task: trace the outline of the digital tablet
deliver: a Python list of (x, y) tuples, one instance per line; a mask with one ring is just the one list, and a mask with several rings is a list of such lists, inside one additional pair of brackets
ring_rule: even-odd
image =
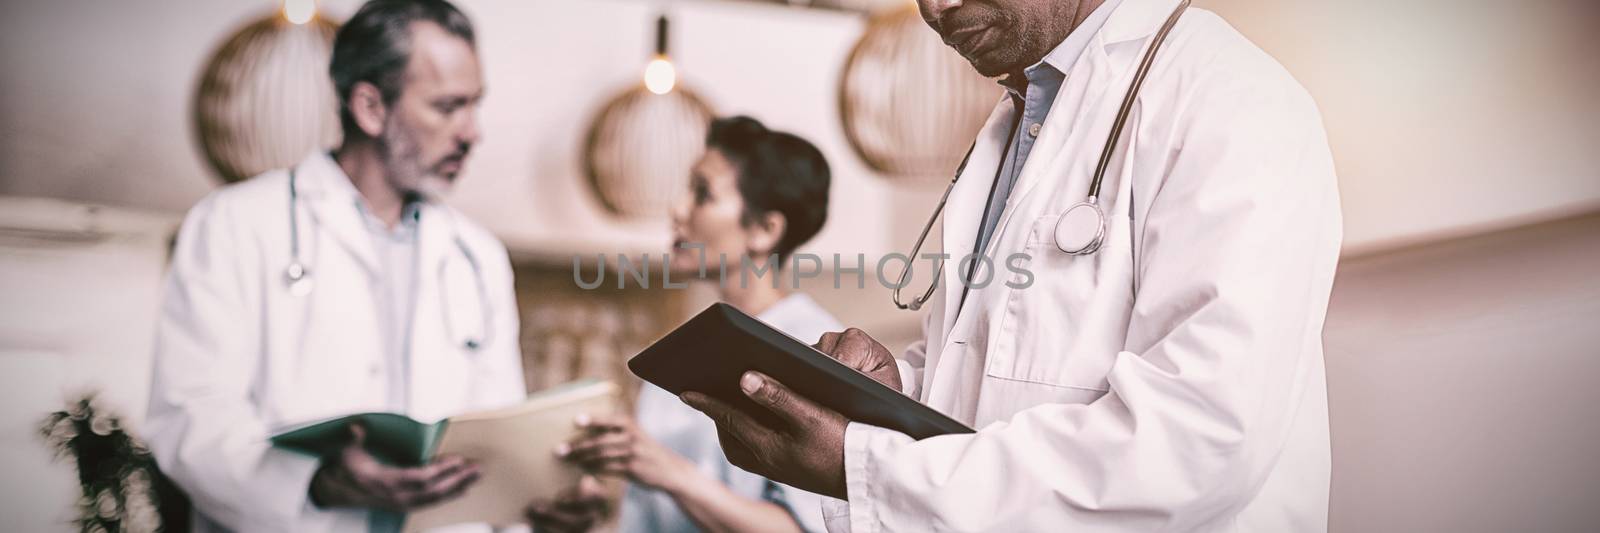
[(970, 433), (974, 430), (888, 387), (725, 303), (714, 304), (631, 359), (628, 364), (631, 371), (645, 380), (677, 395), (692, 390), (728, 403), (768, 425), (783, 424), (773, 413), (749, 400), (738, 387), (739, 378), (748, 370), (764, 373), (811, 400), (836, 411), (852, 421), (892, 429), (917, 439), (946, 434)]

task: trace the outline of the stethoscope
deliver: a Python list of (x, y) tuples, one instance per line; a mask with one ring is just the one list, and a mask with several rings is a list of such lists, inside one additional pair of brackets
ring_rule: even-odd
[[(450, 303), (446, 280), (446, 268), (449, 262), (441, 262), (437, 273), (441, 311), (447, 337), (453, 341), (459, 338), (461, 347), (475, 353), (493, 339), (493, 322), (487, 287), (481, 264), (461, 237), (453, 219), (450, 219), (454, 243), (465, 259), (472, 272), (480, 309), (481, 330), (479, 335), (458, 336), (450, 311)], [(300, 232), (297, 209), (298, 194), (296, 169), (290, 168), (288, 182), (289, 196), (290, 260), (283, 271), (286, 287), (290, 294), (296, 297), (305, 297), (311, 293), (315, 282), (311, 269), (302, 261), (300, 246)]]
[[(1071, 255), (1091, 255), (1102, 246), (1107, 227), (1106, 217), (1098, 202), (1101, 187), (1115, 148), (1130, 117), (1131, 111), (1158, 51), (1182, 15), (1191, 4), (1191, 0), (1183, 0), (1156, 35), (1151, 46), (1146, 52), (1127, 91), (1099, 158), (1086, 199), (1067, 208), (1058, 218), (1054, 231), (1053, 242), (1061, 251)], [(916, 241), (909, 257), (914, 259), (944, 208), (953, 189), (963, 173), (976, 145), (976, 140), (967, 152)], [(893, 302), (899, 309), (916, 311), (922, 307), (937, 289), (943, 268), (936, 267), (933, 282), (921, 296), (915, 298), (908, 304), (901, 301), (900, 291), (907, 283), (912, 270), (909, 266), (902, 273), (892, 293)], [(1013, 136), (1018, 124), (1014, 122), (1011, 129)]]

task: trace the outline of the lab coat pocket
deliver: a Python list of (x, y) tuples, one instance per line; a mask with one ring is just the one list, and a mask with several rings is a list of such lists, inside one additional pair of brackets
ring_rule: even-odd
[[(1031, 226), (1024, 248), (1025, 259), (1008, 263), (1011, 269), (999, 328), (993, 334), (985, 373), (993, 378), (1096, 391), (1108, 391), (1107, 375), (1123, 343), (1132, 295), (1128, 282), (1132, 262), (1123, 239), (1109, 238), (1095, 255), (1070, 255), (1057, 248), (1054, 236), (1058, 213), (1038, 217)], [(1112, 219), (1108, 237), (1127, 231)]]

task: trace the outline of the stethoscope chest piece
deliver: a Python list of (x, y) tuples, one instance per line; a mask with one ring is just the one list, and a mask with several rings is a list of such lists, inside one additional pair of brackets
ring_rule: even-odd
[(293, 296), (298, 297), (303, 297), (307, 295), (311, 292), (314, 283), (309, 271), (303, 264), (298, 261), (293, 261), (286, 267), (284, 275), (288, 288), (289, 293)]
[(1103, 210), (1091, 199), (1073, 205), (1061, 214), (1054, 229), (1054, 242), (1060, 251), (1074, 255), (1085, 255), (1094, 253), (1102, 244), (1106, 228)]

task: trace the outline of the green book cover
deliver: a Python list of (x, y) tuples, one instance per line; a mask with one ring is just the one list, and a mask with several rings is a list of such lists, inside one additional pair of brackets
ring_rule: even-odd
[(405, 515), (381, 514), (385, 524), (404, 522), (404, 531), (415, 531), (461, 523), (516, 524), (525, 522), (527, 505), (535, 501), (552, 498), (579, 482), (583, 472), (552, 454), (553, 449), (577, 435), (574, 418), (583, 414), (597, 416), (615, 412), (618, 388), (610, 381), (582, 380), (536, 393), (519, 404), (456, 415), (434, 424), (425, 424), (396, 413), (363, 413), (300, 424), (277, 432), (269, 440), (276, 447), (317, 458), (336, 453), (350, 441), (350, 425), (361, 424), (366, 430), (365, 449), (380, 460), (398, 467), (421, 466), (441, 454), (463, 457), (481, 468), (481, 478), (460, 497)]
[[(380, 412), (342, 416), (298, 425), (277, 431), (270, 439), (272, 446), (315, 457), (324, 457), (337, 452), (350, 441), (350, 425), (359, 424), (366, 428), (366, 450), (380, 460), (394, 466), (408, 467), (425, 465), (432, 459), (450, 421), (446, 419), (433, 424), (425, 424), (401, 414)], [(568, 394), (599, 385), (601, 381), (593, 379), (581, 379), (531, 395), (524, 405), (536, 405), (542, 401), (560, 398)]]
[(350, 425), (358, 423), (366, 430), (366, 450), (384, 463), (399, 466), (420, 466), (428, 462), (449, 420), (443, 420), (434, 424), (425, 424), (403, 415), (392, 413), (363, 413), (334, 418), (294, 427), (277, 433), (271, 437), (271, 443), (276, 447), (316, 457), (323, 457), (337, 452), (350, 441)]

